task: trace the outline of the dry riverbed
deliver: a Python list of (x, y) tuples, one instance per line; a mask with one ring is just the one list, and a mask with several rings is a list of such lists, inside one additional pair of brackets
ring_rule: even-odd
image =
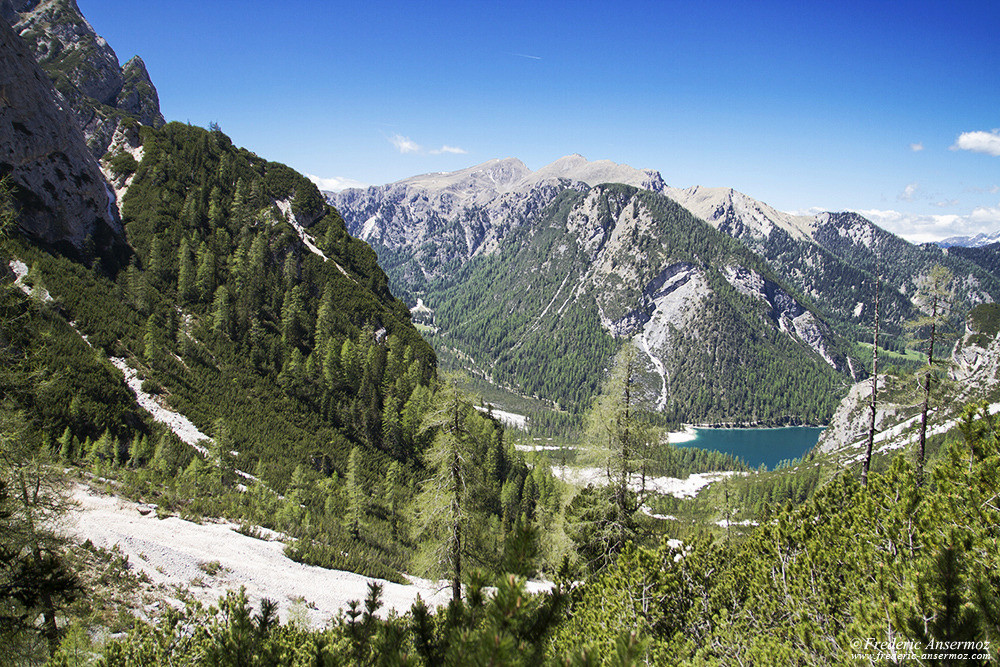
[(127, 556), (131, 567), (146, 574), (154, 587), (175, 603), (185, 588), (195, 599), (212, 604), (230, 589), (245, 588), (252, 605), (256, 607), (262, 597), (271, 598), (278, 603), (282, 618), (287, 620), (290, 610), (301, 618), (304, 614), (313, 626), (323, 626), (352, 600), (362, 600), (366, 597), (368, 581), (382, 583), (383, 614), (390, 609), (406, 612), (419, 594), (430, 607), (446, 603), (450, 593), (446, 582), (435, 582), (414, 578), (409, 586), (346, 572), (305, 565), (292, 561), (283, 554), (284, 543), (276, 539), (258, 539), (236, 532), (234, 523), (208, 522), (201, 524), (174, 517), (159, 519), (151, 508), (115, 496), (101, 495), (86, 486), (78, 485), (72, 496), (80, 504), (67, 528), (79, 541), (89, 539), (95, 546), (110, 549), (115, 545)]

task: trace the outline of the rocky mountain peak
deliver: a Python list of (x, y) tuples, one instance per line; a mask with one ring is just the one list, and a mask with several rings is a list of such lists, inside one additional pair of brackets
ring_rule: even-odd
[(70, 115), (56, 106), (53, 86), (23, 42), (7, 24), (1, 24), (0, 32), (0, 98), (0, 175), (11, 177), (21, 231), (35, 242), (90, 261), (99, 257), (114, 264), (126, 251), (124, 235), (111, 192), (106, 183), (95, 158), (88, 150), (81, 131)]
[(797, 240), (810, 241), (815, 225), (815, 219), (808, 216), (797, 216), (779, 211), (768, 205), (731, 188), (712, 188), (700, 186), (695, 186), (684, 189), (668, 188), (663, 193), (718, 229), (738, 238), (751, 237), (768, 237), (774, 228), (779, 228)]
[(26, 43), (43, 69), (52, 80), (58, 93), (57, 102), (72, 112), (84, 134), (94, 156), (99, 157), (105, 153), (122, 119), (123, 112), (146, 125), (160, 126), (165, 122), (159, 110), (159, 100), (144, 63), (134, 58), (123, 68), (111, 46), (98, 35), (82, 15), (75, 0), (0, 0), (0, 13)]
[(472, 192), (475, 199), (482, 199), (484, 195), (490, 197), (509, 190), (531, 172), (521, 161), (515, 158), (495, 159), (454, 172), (441, 172), (419, 175), (385, 187), (417, 188), (431, 192), (451, 192), (464, 199)]
[(582, 182), (592, 187), (604, 183), (620, 183), (654, 191), (661, 192), (666, 186), (658, 171), (647, 169), (636, 169), (628, 165), (620, 164), (607, 160), (589, 161), (580, 154), (573, 154), (561, 158), (537, 170), (526, 180), (526, 184), (533, 185), (548, 181), (564, 179), (575, 182)]

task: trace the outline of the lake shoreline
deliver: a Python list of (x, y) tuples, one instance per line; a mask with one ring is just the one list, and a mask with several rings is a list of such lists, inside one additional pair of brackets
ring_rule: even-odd
[(755, 467), (764, 464), (768, 469), (772, 469), (781, 462), (801, 458), (814, 448), (825, 426), (810, 426), (804, 425), (755, 427), (685, 424), (683, 430), (668, 433), (667, 441), (671, 446), (690, 447), (729, 454), (744, 461), (748, 466)]

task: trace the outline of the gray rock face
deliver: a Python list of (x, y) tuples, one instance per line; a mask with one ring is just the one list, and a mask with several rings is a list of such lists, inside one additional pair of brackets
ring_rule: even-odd
[[(372, 244), (380, 253), (380, 258), (391, 277), (401, 275), (410, 286), (449, 273), (474, 256), (495, 253), (509, 232), (545, 208), (566, 188), (583, 190), (601, 183), (615, 182), (658, 191), (665, 186), (657, 171), (635, 169), (606, 160), (591, 162), (579, 155), (569, 155), (534, 172), (516, 158), (496, 159), (456, 172), (426, 174), (383, 186), (345, 190), (327, 198), (343, 215), (351, 233)], [(393, 289), (405, 292), (408, 288), (397, 282)]]
[(159, 127), (165, 122), (159, 110), (158, 96), (141, 59), (133, 58), (122, 68), (115, 53), (105, 40), (98, 35), (84, 18), (74, 0), (0, 0), (0, 13), (29, 46), (38, 62), (54, 83), (59, 95), (56, 102), (71, 111), (87, 139), (87, 143), (96, 158), (105, 154), (117, 128), (129, 117), (143, 124)]
[(81, 131), (70, 115), (55, 105), (55, 89), (24, 43), (7, 24), (0, 26), (0, 169), (0, 175), (9, 175), (14, 185), (20, 230), (34, 242), (60, 251), (88, 262), (100, 257), (106, 264), (117, 264), (127, 251), (120, 219), (113, 203), (113, 197), (94, 157), (88, 149)]

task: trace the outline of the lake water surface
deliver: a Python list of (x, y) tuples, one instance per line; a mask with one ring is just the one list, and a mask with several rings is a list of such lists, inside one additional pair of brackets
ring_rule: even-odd
[(762, 462), (770, 471), (782, 460), (801, 457), (815, 445), (823, 429), (822, 427), (783, 427), (777, 428), (696, 428), (696, 438), (677, 444), (684, 447), (694, 447), (728, 453), (740, 458), (752, 467), (758, 467)]

